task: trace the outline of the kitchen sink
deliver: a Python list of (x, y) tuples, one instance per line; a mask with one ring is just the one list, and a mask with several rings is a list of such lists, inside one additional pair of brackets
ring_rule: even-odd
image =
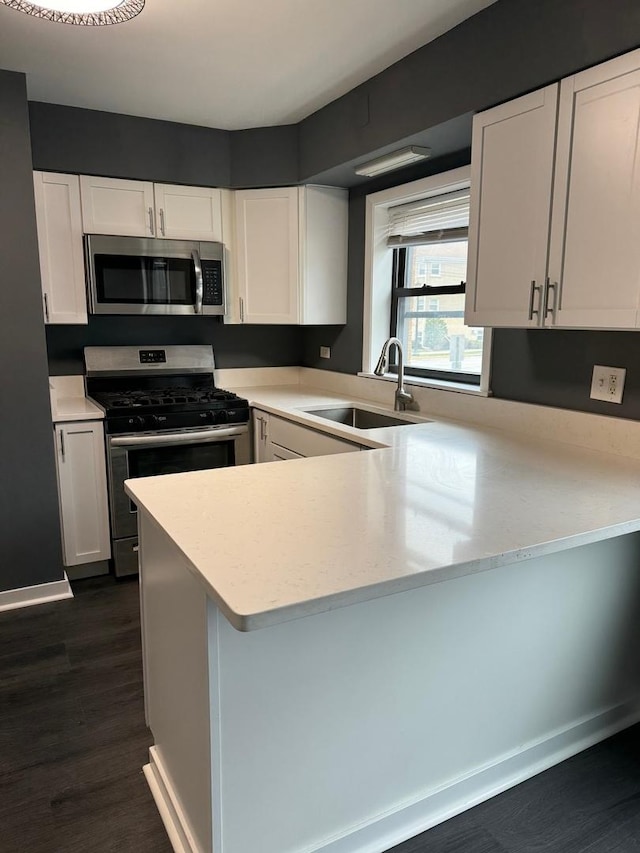
[(306, 410), (307, 413), (339, 423), (363, 430), (411, 424), (415, 421), (406, 420), (383, 413), (375, 412), (355, 407), (336, 407), (326, 409)]

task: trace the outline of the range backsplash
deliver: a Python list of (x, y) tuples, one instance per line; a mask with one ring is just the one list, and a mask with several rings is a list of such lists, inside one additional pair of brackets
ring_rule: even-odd
[(231, 368), (299, 365), (303, 352), (303, 328), (295, 326), (255, 325), (225, 325), (216, 318), (204, 317), (159, 317), (95, 316), (89, 318), (88, 325), (63, 325), (46, 327), (49, 376), (83, 374), (83, 350), (84, 346), (212, 344), (218, 368)]

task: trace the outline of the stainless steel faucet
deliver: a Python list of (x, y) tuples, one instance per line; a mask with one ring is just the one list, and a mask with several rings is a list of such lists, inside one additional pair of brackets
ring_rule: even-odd
[(398, 382), (395, 394), (394, 411), (403, 411), (407, 409), (419, 409), (412, 394), (406, 391), (403, 384), (404, 380), (404, 358), (402, 344), (400, 340), (396, 337), (392, 337), (387, 339), (383, 346), (380, 357), (374, 371), (376, 375), (381, 376), (385, 373), (387, 366), (389, 348), (395, 344), (398, 352)]

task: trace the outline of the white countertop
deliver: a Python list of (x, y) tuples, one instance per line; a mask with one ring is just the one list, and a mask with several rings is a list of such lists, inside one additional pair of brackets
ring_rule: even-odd
[(104, 412), (97, 406), (85, 397), (56, 397), (54, 402), (52, 398), (52, 419), (54, 423), (77, 421), (98, 420), (104, 419)]
[(129, 480), (127, 490), (176, 543), (191, 570), (202, 579), (212, 597), (237, 629), (250, 630), (634, 531), (640, 530), (640, 461), (554, 442), (442, 421), (363, 432), (303, 414), (299, 409), (343, 400), (314, 388), (242, 388), (242, 393), (255, 405), (314, 427), (323, 424), (332, 434), (387, 448), (291, 461)]
[(84, 382), (82, 376), (57, 376), (49, 378), (52, 418), (53, 423), (59, 423), (77, 421), (100, 420), (104, 419), (104, 413), (102, 409), (84, 396)]

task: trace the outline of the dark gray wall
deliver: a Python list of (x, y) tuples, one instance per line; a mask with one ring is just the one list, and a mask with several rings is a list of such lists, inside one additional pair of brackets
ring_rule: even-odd
[(230, 186), (231, 167), (229, 134), (225, 131), (170, 122), (37, 102), (31, 102), (29, 106), (33, 159), (33, 167), (38, 170), (85, 174), (202, 186)]
[(228, 187), (253, 187), (297, 184), (298, 180), (298, 125), (250, 129), (232, 132), (171, 122), (31, 101), (29, 105), (34, 169), (96, 175), (192, 185)]
[[(559, 330), (518, 330), (500, 329), (494, 331), (493, 346), (493, 365), (491, 386), (494, 396), (506, 399), (592, 412), (640, 420), (640, 332), (594, 332)], [(626, 368), (625, 386), (622, 404), (614, 404), (589, 399), (594, 364)]]
[(0, 71), (0, 267), (0, 591), (59, 580), (63, 577), (52, 428), (47, 377), (47, 359), (42, 315), (25, 76)]
[(467, 113), (481, 110), (638, 46), (640, 36), (640, 4), (635, 0), (500, 0), (302, 121), (300, 125), (300, 180), (308, 180), (321, 173)]
[(302, 355), (302, 328), (295, 326), (236, 326), (224, 325), (213, 318), (201, 317), (96, 317), (90, 317), (88, 325), (74, 326), (48, 326), (46, 332), (50, 375), (83, 374), (83, 350), (84, 346), (213, 344), (217, 368), (283, 366), (300, 364)]
[(250, 129), (230, 132), (231, 156), (231, 186), (235, 188), (249, 188), (297, 184), (299, 180), (298, 151), (298, 125), (287, 125), (272, 127)]

